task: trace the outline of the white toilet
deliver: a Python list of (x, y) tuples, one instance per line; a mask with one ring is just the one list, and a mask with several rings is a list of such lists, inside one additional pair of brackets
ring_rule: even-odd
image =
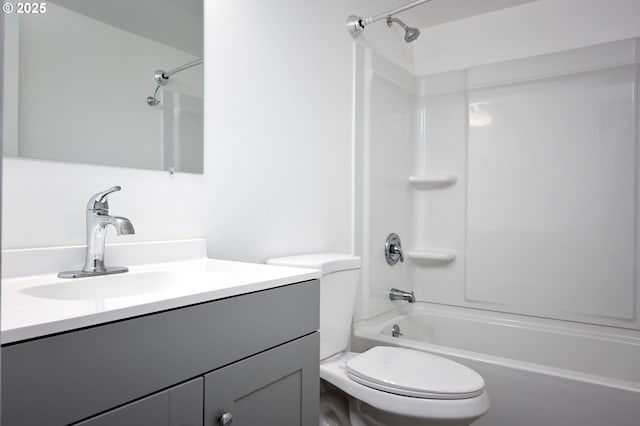
[[(267, 264), (317, 269), (322, 271), (320, 286), (320, 376), (322, 382), (320, 424), (348, 426), (346, 416), (352, 426), (468, 425), (484, 414), (490, 407), (483, 378), (470, 368), (450, 360), (423, 352), (400, 348), (379, 346), (360, 353), (347, 352), (361, 262), (359, 258), (351, 255), (325, 253), (276, 258), (268, 260)], [(341, 407), (335, 388), (348, 396), (348, 416)]]

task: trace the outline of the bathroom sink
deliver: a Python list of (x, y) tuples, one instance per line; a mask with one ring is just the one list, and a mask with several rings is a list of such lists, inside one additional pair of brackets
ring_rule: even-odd
[(25, 294), (41, 298), (60, 300), (105, 300), (155, 294), (167, 296), (174, 294), (192, 294), (211, 290), (214, 286), (224, 283), (227, 278), (225, 274), (201, 270), (158, 270), (92, 277), (88, 278), (68, 279), (57, 279), (51, 282), (23, 288), (19, 291)]
[(241, 295), (319, 278), (319, 271), (206, 258), (206, 241), (195, 239), (185, 240), (113, 244), (109, 248), (109, 262), (128, 266), (130, 272), (90, 277), (65, 279), (58, 277), (58, 272), (79, 265), (85, 254), (86, 246), (53, 247), (7, 250), (2, 251), (2, 278), (1, 341), (5, 344), (141, 316)]

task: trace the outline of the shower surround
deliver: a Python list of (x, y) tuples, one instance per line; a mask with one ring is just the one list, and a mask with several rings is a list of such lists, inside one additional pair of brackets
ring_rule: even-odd
[[(637, 132), (640, 113), (637, 109), (640, 41), (633, 38), (431, 75), (416, 77), (363, 45), (355, 47), (356, 130), (356, 212), (356, 238), (363, 261), (363, 284), (356, 324), (397, 307), (400, 302), (389, 302), (388, 291), (393, 287), (415, 291), (416, 301), (433, 303), (445, 310), (450, 306), (494, 312), (496, 317), (547, 318), (578, 334), (595, 325), (603, 330), (624, 331), (632, 347), (640, 347), (640, 302), (636, 279), (638, 232)], [(393, 231), (402, 238), (406, 262), (389, 267), (384, 258), (384, 237)], [(502, 408), (486, 418), (500, 424), (505, 407), (519, 402), (507, 393), (500, 395)], [(541, 389), (552, 393), (557, 380), (550, 371), (541, 375)], [(546, 350), (564, 352), (541, 337), (539, 344)], [(640, 395), (640, 383), (629, 375), (628, 386)], [(513, 376), (513, 386), (527, 386), (527, 382)], [(563, 362), (570, 366), (573, 352), (567, 351)], [(496, 375), (509, 375), (511, 370), (498, 368)], [(490, 390), (492, 377), (486, 377)], [(609, 345), (605, 337), (599, 344)]]

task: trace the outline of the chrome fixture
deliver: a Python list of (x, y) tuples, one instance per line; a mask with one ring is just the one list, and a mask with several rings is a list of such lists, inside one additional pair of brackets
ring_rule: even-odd
[(59, 272), (58, 277), (63, 278), (77, 278), (128, 272), (128, 267), (105, 267), (104, 262), (105, 242), (107, 226), (111, 225), (114, 226), (118, 235), (135, 233), (134, 228), (129, 219), (122, 217), (109, 215), (107, 195), (121, 190), (121, 186), (114, 186), (91, 197), (87, 205), (86, 216), (86, 254), (84, 267), (80, 270)]
[(387, 25), (392, 28), (392, 23), (394, 22), (401, 26), (405, 31), (404, 41), (408, 43), (417, 39), (421, 32), (416, 28), (409, 27), (405, 24), (398, 18), (387, 17)]
[(149, 106), (156, 106), (160, 104), (160, 100), (157, 99), (157, 94), (160, 87), (160, 85), (159, 83), (156, 87), (153, 95), (147, 97), (146, 101)]
[(389, 296), (390, 300), (404, 300), (410, 303), (414, 303), (415, 301), (414, 291), (408, 292), (403, 290), (395, 289), (397, 288), (392, 288), (391, 290), (390, 288)]
[(398, 325), (399, 324), (394, 324), (392, 327), (391, 333), (392, 337), (398, 337), (403, 336), (403, 333), (401, 333), (400, 328)]
[(203, 64), (203, 57), (180, 66), (170, 71), (165, 71), (161, 69), (156, 70), (153, 75), (154, 80), (157, 84), (153, 96), (147, 97), (146, 101), (149, 106), (157, 106), (160, 102), (156, 97), (160, 87), (165, 85), (168, 83), (170, 76), (187, 69), (198, 65)]
[[(399, 13), (415, 7), (427, 2), (431, 0), (418, 0), (399, 7), (368, 18), (364, 18), (354, 15), (348, 16), (346, 24), (347, 29), (353, 37), (359, 36), (364, 30), (366, 26), (372, 23), (383, 19), (387, 19), (387, 24), (391, 27), (391, 23), (389, 20), (392, 16)], [(416, 29), (408, 27), (399, 21), (393, 20), (391, 21), (396, 22), (402, 25), (406, 32), (405, 39), (406, 42), (414, 41), (419, 35), (419, 31)]]
[(385, 244), (385, 256), (386, 260), (389, 265), (395, 265), (399, 261), (404, 263), (404, 256), (403, 251), (401, 245), (401, 241), (398, 235), (392, 232), (387, 238)]

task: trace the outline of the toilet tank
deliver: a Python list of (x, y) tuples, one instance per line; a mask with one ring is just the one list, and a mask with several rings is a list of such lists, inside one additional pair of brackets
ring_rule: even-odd
[(329, 253), (320, 253), (268, 259), (267, 263), (272, 265), (319, 269), (322, 274), (320, 281), (320, 361), (347, 349), (351, 330), (352, 319), (355, 305), (355, 299), (359, 278), (361, 263), (360, 258), (352, 255)]

